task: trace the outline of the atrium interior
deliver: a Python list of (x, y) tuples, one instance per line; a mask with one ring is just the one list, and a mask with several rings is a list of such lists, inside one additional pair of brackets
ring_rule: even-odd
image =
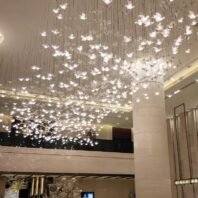
[(112, 0), (0, 0), (0, 198), (198, 198), (198, 0), (190, 0)]

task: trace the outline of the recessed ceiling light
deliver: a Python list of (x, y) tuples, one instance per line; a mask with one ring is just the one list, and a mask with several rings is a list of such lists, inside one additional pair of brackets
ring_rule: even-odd
[(0, 45), (4, 40), (4, 36), (0, 31)]

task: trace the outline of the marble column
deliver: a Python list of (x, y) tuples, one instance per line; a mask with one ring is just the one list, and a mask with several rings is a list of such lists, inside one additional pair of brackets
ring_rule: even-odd
[(133, 113), (134, 127), (134, 149), (135, 173), (136, 195), (137, 198), (172, 198), (171, 186), (170, 169), (169, 159), (168, 144), (167, 131), (165, 109), (165, 101), (164, 97), (163, 84), (158, 82), (149, 82), (149, 88), (143, 89), (145, 88), (140, 89), (134, 96), (134, 109)]
[(1, 177), (0, 175), (0, 198), (4, 198), (5, 193), (5, 189), (6, 179), (5, 177)]

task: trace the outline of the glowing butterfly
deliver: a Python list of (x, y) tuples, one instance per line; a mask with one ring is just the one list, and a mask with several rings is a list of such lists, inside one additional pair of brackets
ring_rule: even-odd
[(157, 36), (157, 32), (155, 30), (154, 32), (152, 32), (148, 35), (152, 38), (155, 38)]
[(85, 13), (83, 13), (80, 15), (80, 19), (83, 20), (87, 20), (87, 17)]
[(187, 35), (191, 35), (192, 34), (192, 30), (190, 26), (186, 26), (186, 30), (185, 34)]
[(95, 54), (91, 54), (90, 53), (89, 58), (92, 60), (96, 59), (96, 55)]
[(128, 58), (132, 58), (133, 54), (133, 52), (128, 54), (127, 55)]
[(77, 46), (77, 50), (81, 52), (83, 50), (83, 46), (79, 46), (78, 48)]
[(113, 0), (103, 0), (104, 3), (108, 5), (112, 3)]
[(178, 18), (178, 23), (183, 23), (184, 19), (185, 18), (180, 18), (179, 20)]
[(166, 18), (164, 17), (158, 12), (154, 14), (153, 18), (154, 18), (156, 22), (160, 22), (164, 20)]
[(58, 35), (60, 32), (56, 29), (51, 31), (54, 35)]
[(194, 19), (198, 16), (197, 15), (196, 16), (194, 12), (190, 10), (188, 16), (190, 19)]
[(57, 9), (53, 9), (53, 12), (56, 14), (58, 14), (60, 10), (58, 7)]
[(48, 47), (49, 49), (49, 45), (43, 44), (43, 46), (42, 44), (43, 48), (47, 49)]
[(127, 43), (131, 41), (131, 37), (124, 36), (124, 42)]
[(61, 9), (65, 10), (67, 8), (68, 4), (66, 2), (65, 4), (61, 4), (60, 7)]
[(62, 20), (63, 19), (63, 15), (61, 14), (60, 13), (57, 17), (57, 19)]
[(129, 1), (128, 2), (125, 6), (127, 9), (131, 10), (136, 7), (131, 3), (133, 2)]
[(72, 40), (76, 38), (75, 37), (74, 34), (70, 34), (68, 38)]
[(46, 32), (42, 32), (41, 35), (42, 37), (46, 37), (47, 35), (47, 33)]
[(175, 46), (180, 46), (183, 39), (182, 40), (182, 36), (179, 36), (175, 41)]
[(154, 51), (157, 53), (158, 53), (163, 49), (160, 48), (154, 47)]
[(93, 40), (93, 36), (91, 35), (85, 35), (87, 36), (81, 35), (81, 40), (84, 41), (92, 41)]

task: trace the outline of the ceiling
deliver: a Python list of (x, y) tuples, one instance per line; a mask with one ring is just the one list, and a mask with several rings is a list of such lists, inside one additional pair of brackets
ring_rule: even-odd
[[(37, 65), (42, 68), (42, 74), (50, 73), (55, 74), (62, 68), (57, 66), (60, 62), (54, 63), (54, 59), (49, 54), (42, 49), (42, 44), (59, 44), (62, 40), (57, 41), (50, 37), (48, 40), (43, 40), (39, 33), (45, 31), (49, 31), (56, 28), (58, 29), (64, 27), (65, 37), (75, 34), (85, 34), (92, 32), (94, 36), (101, 38), (96, 38), (97, 41), (91, 42), (94, 44), (98, 42), (111, 45), (114, 56), (119, 55), (123, 58), (128, 59), (126, 55), (130, 52), (134, 51), (135, 43), (134, 39), (144, 36), (142, 35), (153, 31), (149, 30), (144, 32), (143, 28), (133, 30), (134, 26), (133, 22), (137, 19), (138, 14), (150, 14), (149, 10), (155, 9), (163, 14), (167, 23), (180, 18), (180, 14), (188, 15), (188, 10), (193, 10), (196, 14), (198, 10), (198, 1), (192, 0), (187, 3), (183, 0), (175, 0), (175, 5), (170, 5), (170, 12), (166, 11), (154, 1), (146, 3), (144, 7), (136, 0), (132, 3), (137, 6), (130, 12), (124, 10), (127, 0), (114, 0), (110, 6), (106, 6), (103, 0), (84, 0), (80, 2), (77, 0), (58, 0), (58, 2), (68, 2), (68, 7), (66, 10), (67, 21), (59, 23), (51, 10), (57, 7), (57, 0), (20, 0), (16, 1), (12, 0), (0, 0), (0, 31), (5, 35), (5, 41), (0, 47), (1, 83), (3, 87), (15, 87), (20, 89), (22, 85), (18, 79), (27, 77), (32, 78), (35, 76), (30, 66)], [(195, 34), (186, 41), (185, 40), (178, 54), (171, 60), (177, 63), (178, 68), (169, 72), (166, 77), (167, 78), (174, 73), (181, 69), (182, 67), (187, 66), (198, 58), (196, 52), (198, 47), (197, 42), (197, 29), (195, 25), (193, 30)], [(82, 56), (76, 56), (76, 63), (81, 64), (81, 71), (88, 71), (92, 69), (89, 65), (87, 59)], [(180, 24), (176, 31), (168, 41), (174, 41), (181, 33), (186, 24)], [(71, 40), (66, 47), (85, 45), (87, 48), (87, 43), (77, 40)], [(42, 93), (44, 91), (41, 84), (44, 86), (48, 84), (36, 79), (40, 82), (31, 82), (31, 86), (34, 83), (37, 90), (40, 89)], [(132, 41), (124, 46), (122, 36), (131, 36)], [(80, 13), (86, 13), (88, 18), (85, 22), (79, 20)], [(67, 73), (65, 72), (63, 76), (71, 79), (71, 72)], [(191, 48), (191, 53), (184, 53), (187, 48)], [(167, 46), (162, 46), (168, 50), (171, 46), (170, 42)], [(97, 16), (94, 15), (97, 8), (100, 9)], [(97, 26), (97, 18), (101, 24), (103, 27)], [(136, 37), (133, 32), (141, 30)], [(55, 80), (62, 80), (60, 74)], [(174, 9), (178, 9), (178, 13), (173, 14)], [(162, 4), (166, 4), (166, 0), (162, 0)], [(100, 18), (100, 14), (107, 15)], [(157, 57), (161, 55), (166, 56), (163, 54), (157, 54)], [(88, 86), (88, 84), (80, 82), (84, 85)], [(144, 56), (148, 53), (143, 54), (138, 56)], [(117, 75), (108, 77), (119, 77)], [(181, 10), (186, 9), (186, 13)], [(92, 62), (90, 65), (96, 63)], [(101, 65), (96, 66), (100, 67)]]

